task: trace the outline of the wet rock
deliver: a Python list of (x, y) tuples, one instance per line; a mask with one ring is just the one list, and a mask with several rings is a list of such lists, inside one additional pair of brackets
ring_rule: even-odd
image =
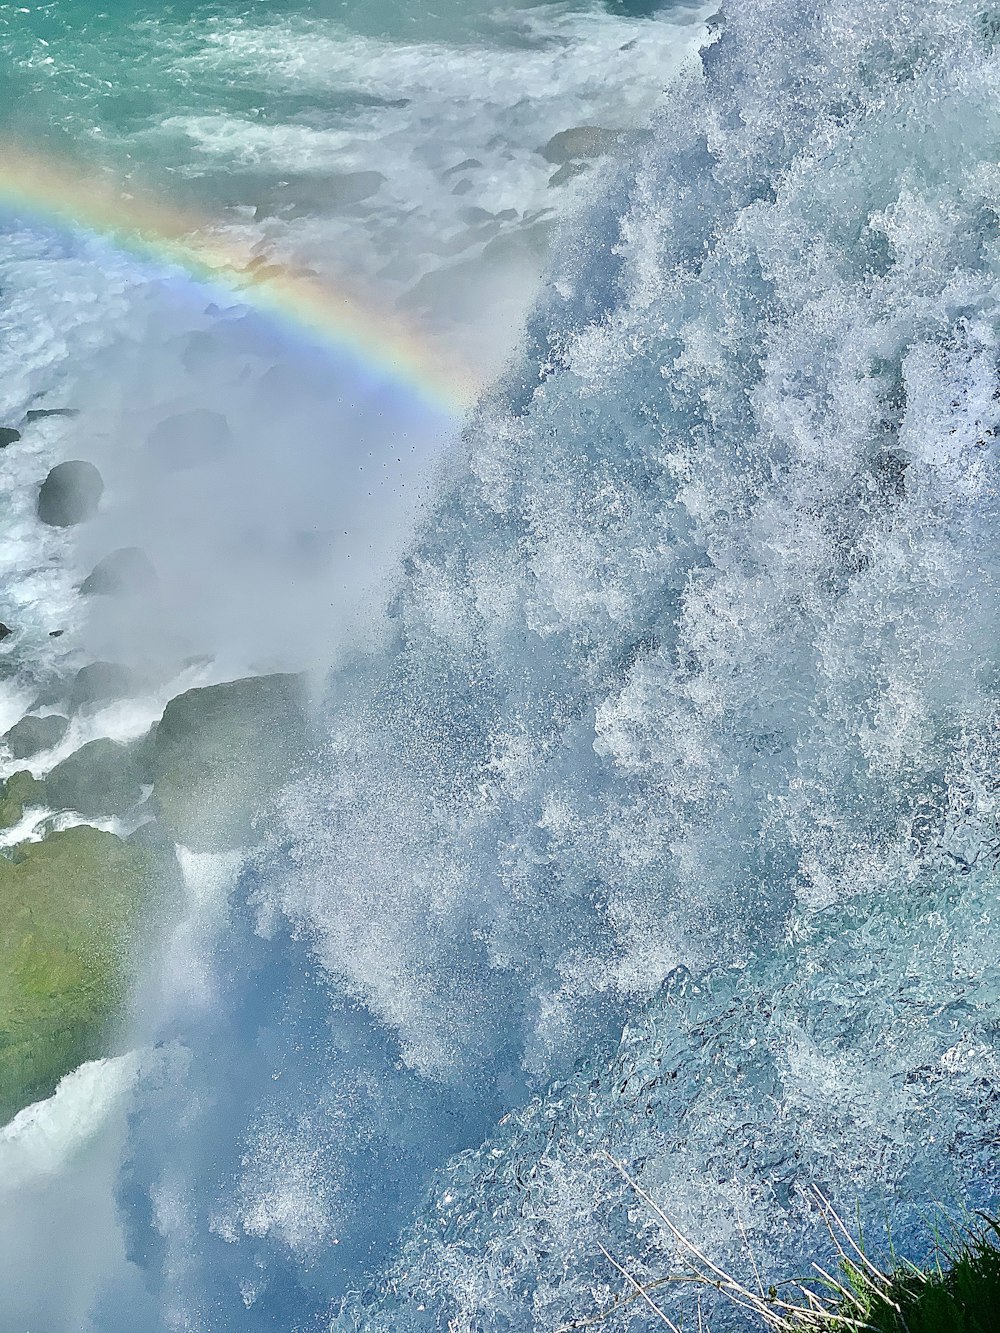
[(129, 697), (139, 691), (141, 683), (136, 675), (128, 668), (119, 664), (99, 661), (82, 668), (77, 672), (70, 691), (69, 702), (71, 712), (89, 711), (118, 699)]
[(129, 844), (107, 832), (81, 825), (18, 848), (13, 859), (0, 858), (0, 900), (4, 904), (0, 934), (0, 1124), (30, 1102), (52, 1094), (59, 1079), (84, 1061), (111, 1053), (110, 1034), (128, 989), (130, 953), (140, 915), (173, 883), (177, 868), (148, 848)]
[(222, 851), (253, 842), (256, 821), (267, 810), (307, 740), (304, 683), (298, 675), (275, 675), (245, 679), (186, 692), (168, 703), (152, 741), (154, 797), (161, 821), (177, 841), (196, 851)]
[(446, 170), (442, 175), (442, 179), (445, 179), (460, 172), (482, 168), (483, 164), (479, 159), (471, 157), (465, 159), (454, 166)]
[(57, 714), (45, 716), (26, 716), (7, 731), (3, 737), (3, 741), (15, 759), (26, 759), (52, 748), (62, 740), (69, 726), (68, 719)]
[(38, 518), (48, 526), (67, 527), (84, 522), (96, 513), (104, 488), (100, 473), (93, 464), (79, 459), (59, 464), (51, 470), (40, 488), (37, 505)]
[(613, 152), (621, 140), (621, 132), (590, 125), (569, 128), (555, 134), (540, 151), (543, 157), (552, 164), (561, 165), (576, 160), (600, 157)]
[(49, 418), (76, 418), (79, 414), (79, 410), (72, 408), (56, 408), (52, 409), (32, 409), (26, 412), (25, 421), (29, 424)]
[(0, 427), (0, 448), (4, 448), (21, 440), (21, 433), (16, 429), (5, 427)]
[(62, 636), (66, 632), (62, 629), (58, 629), (49, 632), (49, 638), (58, 638)]
[(111, 552), (98, 563), (79, 587), (83, 595), (109, 595), (121, 593), (142, 593), (150, 591), (156, 584), (156, 572), (146, 553), (139, 547), (126, 547)]
[(489, 242), (483, 249), (483, 258), (493, 263), (527, 262), (536, 264), (544, 260), (549, 250), (553, 229), (551, 219), (541, 217), (521, 227), (508, 229)]
[(588, 168), (584, 163), (576, 162), (566, 162), (550, 178), (548, 184), (550, 188), (557, 188), (567, 183), (578, 176), (586, 172)]
[(218, 461), (226, 455), (232, 445), (232, 436), (226, 417), (208, 409), (195, 409), (169, 417), (154, 428), (148, 438), (148, 448), (164, 467), (171, 470), (183, 470)]
[(478, 206), (471, 206), (461, 211), (461, 219), (469, 227), (477, 228), (495, 222), (495, 215), (487, 210)]
[(20, 822), (27, 808), (42, 806), (46, 803), (45, 784), (39, 781), (27, 770), (21, 770), (11, 775), (0, 787), (0, 829), (12, 828)]
[(0, 642), (1, 642), (12, 634), (13, 630), (4, 623), (0, 622)]
[(142, 796), (142, 774), (133, 747), (101, 737), (85, 744), (52, 769), (46, 778), (45, 787), (48, 803), (54, 809), (72, 809), (90, 818), (123, 814), (137, 804)]

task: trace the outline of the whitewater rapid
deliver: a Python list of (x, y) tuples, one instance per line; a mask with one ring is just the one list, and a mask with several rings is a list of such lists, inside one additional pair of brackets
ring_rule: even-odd
[[(710, 1256), (748, 1278), (794, 1275), (830, 1251), (812, 1186), (873, 1235), (890, 1215), (896, 1250), (917, 1256), (931, 1241), (920, 1220), (935, 1208), (994, 1207), (997, 1188), (997, 712), (1000, 183), (995, 162), (1000, 106), (996, 26), (972, 0), (930, 0), (917, 12), (895, 0), (731, 0), (709, 45), (671, 81), (651, 123), (560, 238), (517, 355), (452, 445), (414, 526), (377, 631), (339, 655), (324, 687), (316, 752), (282, 798), (282, 822), (263, 848), (225, 861), (183, 857), (187, 912), (138, 986), (133, 1037), (164, 1057), (135, 1076), (124, 1141), (94, 1164), (86, 1189), (24, 1211), (37, 1236), (54, 1207), (83, 1226), (87, 1199), (101, 1198), (107, 1262), (63, 1241), (69, 1261), (45, 1299), (53, 1326), (146, 1332), (328, 1329), (343, 1333), (546, 1333), (609, 1310), (623, 1286), (604, 1250), (641, 1282), (662, 1277), (677, 1260), (670, 1235), (609, 1162), (610, 1153)], [(611, 1315), (608, 1327), (653, 1329), (657, 1318), (638, 1301)], [(713, 1329), (743, 1328), (737, 1310), (704, 1301)], [(694, 1321), (698, 1294), (679, 1287), (666, 1310)]]

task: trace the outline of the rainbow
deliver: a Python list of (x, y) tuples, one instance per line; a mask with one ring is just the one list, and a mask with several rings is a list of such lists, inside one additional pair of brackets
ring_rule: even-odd
[(0, 211), (27, 215), (59, 228), (98, 234), (123, 252), (179, 269), (204, 286), (238, 298), (256, 311), (361, 364), (367, 373), (408, 391), (440, 414), (460, 416), (475, 398), (477, 385), (472, 375), (422, 333), (312, 274), (264, 260), (250, 246), (220, 235), (200, 220), (152, 199), (134, 195), (68, 165), (5, 144), (0, 147)]

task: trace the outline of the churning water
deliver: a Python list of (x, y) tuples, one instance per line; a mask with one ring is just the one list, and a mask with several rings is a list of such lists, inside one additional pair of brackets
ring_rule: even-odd
[[(128, 1055), (79, 1071), (0, 1134), (0, 1272), (10, 1330), (546, 1333), (606, 1311), (622, 1286), (602, 1247), (641, 1281), (671, 1271), (671, 1238), (607, 1159), (616, 1157), (711, 1257), (740, 1271), (793, 1275), (826, 1250), (810, 1186), (916, 1254), (923, 1213), (996, 1201), (1000, 974), (997, 867), (1000, 166), (1000, 23), (979, 0), (732, 0), (706, 31), (704, 9), (647, 15), (640, 6), (394, 6), (175, 7), (155, 15), (4, 8), (8, 129), (197, 204), (273, 253), (349, 276), (424, 316), (487, 374), (502, 364), (530, 301), (518, 347), (461, 431), (381, 401), (382, 429), (320, 358), (278, 345), (240, 311), (209, 308), (169, 273), (139, 272), (95, 239), (58, 238), (22, 219), (4, 235), (3, 400), (13, 413), (32, 399), (82, 407), (80, 418), (51, 418), (6, 468), (5, 593), (24, 627), (5, 705), (13, 721), (61, 655), (130, 646), (162, 692), (99, 716), (114, 734), (136, 734), (180, 683), (273, 666), (314, 669), (318, 733), (264, 846), (241, 854), (179, 853), (187, 896), (138, 978)], [(77, 611), (72, 581), (95, 553), (33, 528), (29, 486), (87, 430), (116, 498), (92, 540), (146, 538), (165, 572), (163, 602), (142, 630)], [(209, 487), (195, 495), (156, 471), (156, 428), (185, 411), (217, 412), (228, 433)], [(537, 151), (562, 130), (591, 123), (629, 132), (589, 175), (549, 187), (558, 165)], [(618, 1307), (608, 1327), (654, 1328), (654, 1314), (639, 1301)], [(360, 447), (381, 485), (347, 483)], [(740, 1326), (738, 1311), (704, 1306), (715, 1330)], [(344, 548), (332, 540), (361, 508), (363, 533)], [(694, 1297), (679, 1290), (668, 1310), (690, 1321)]]

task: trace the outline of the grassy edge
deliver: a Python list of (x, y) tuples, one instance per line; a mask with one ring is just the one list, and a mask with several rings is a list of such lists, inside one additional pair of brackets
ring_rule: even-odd
[[(602, 1246), (600, 1251), (627, 1285), (610, 1309), (563, 1325), (556, 1333), (572, 1333), (603, 1324), (627, 1307), (641, 1302), (671, 1333), (684, 1333), (662, 1306), (663, 1290), (674, 1284), (712, 1289), (746, 1312), (764, 1333), (846, 1333), (850, 1330), (867, 1330), (871, 1333), (1000, 1333), (1000, 1223), (988, 1214), (977, 1213), (961, 1224), (951, 1224), (948, 1238), (934, 1231), (934, 1262), (924, 1268), (897, 1258), (890, 1243), (891, 1268), (880, 1268), (867, 1253), (862, 1236), (855, 1237), (819, 1189), (812, 1191), (838, 1256), (835, 1274), (815, 1264), (810, 1275), (765, 1286), (754, 1262), (758, 1286), (756, 1292), (725, 1272), (685, 1236), (617, 1159), (604, 1154), (632, 1190), (666, 1228), (683, 1256), (685, 1268), (650, 1282), (641, 1283)], [(698, 1333), (710, 1333), (699, 1309)]]

